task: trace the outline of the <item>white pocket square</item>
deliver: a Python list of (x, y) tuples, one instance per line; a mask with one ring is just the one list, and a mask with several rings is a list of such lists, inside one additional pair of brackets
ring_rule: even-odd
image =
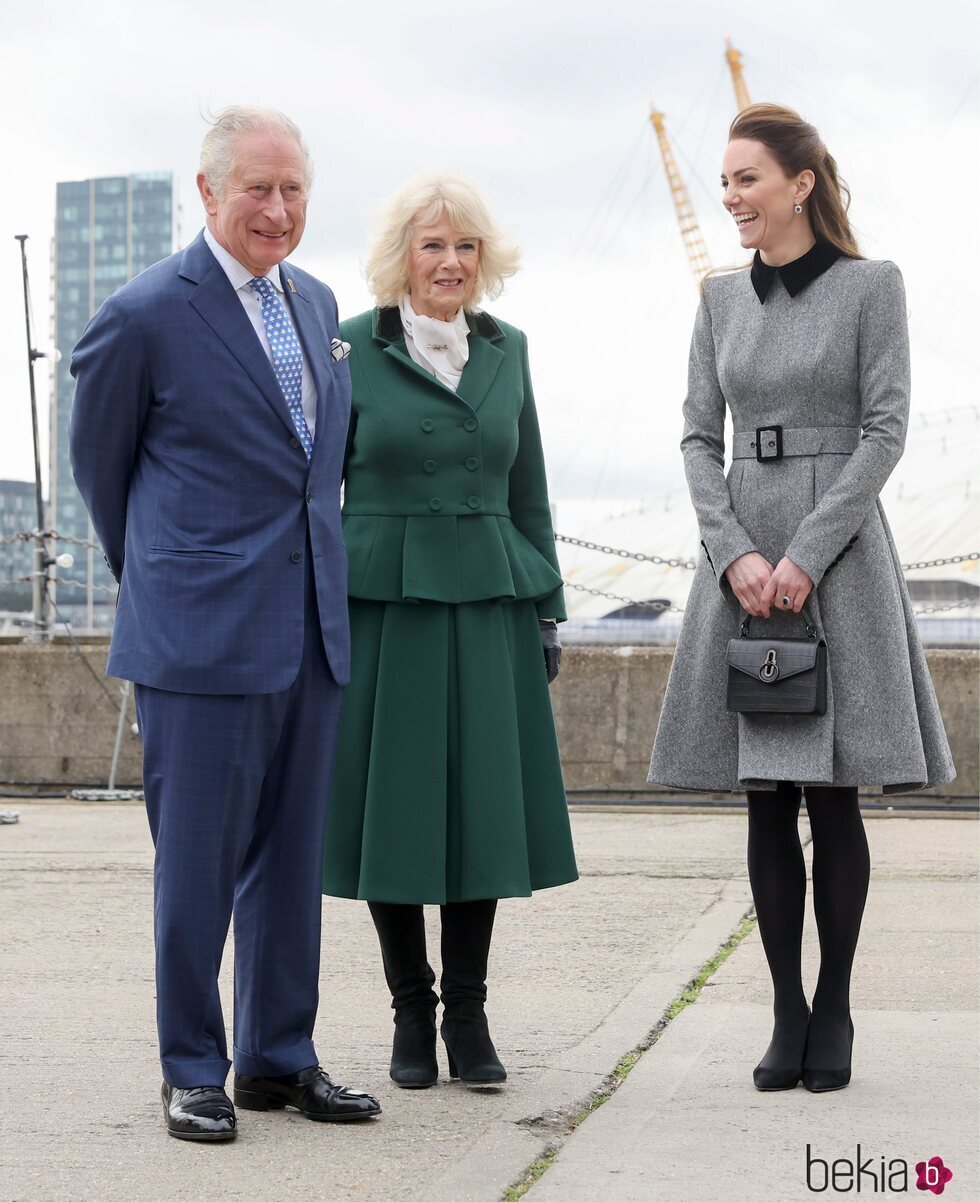
[(331, 340), (331, 354), (334, 361), (339, 362), (344, 360), (349, 356), (351, 349), (351, 344), (336, 337)]

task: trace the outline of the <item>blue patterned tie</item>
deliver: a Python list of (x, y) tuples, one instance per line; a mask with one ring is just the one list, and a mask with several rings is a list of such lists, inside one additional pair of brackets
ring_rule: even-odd
[(250, 285), (260, 298), (262, 314), (271, 351), (273, 368), (308, 461), (312, 455), (313, 441), (302, 409), (302, 351), (298, 337), (283, 304), (276, 294), (275, 286), (264, 276), (250, 280)]

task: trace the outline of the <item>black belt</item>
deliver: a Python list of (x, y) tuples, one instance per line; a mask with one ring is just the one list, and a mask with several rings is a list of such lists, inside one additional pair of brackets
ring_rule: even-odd
[(851, 454), (860, 444), (862, 430), (858, 427), (787, 428), (780, 425), (758, 427), (755, 431), (743, 431), (734, 433), (732, 459), (755, 459), (761, 462), (774, 462), (786, 457), (805, 457), (823, 454)]

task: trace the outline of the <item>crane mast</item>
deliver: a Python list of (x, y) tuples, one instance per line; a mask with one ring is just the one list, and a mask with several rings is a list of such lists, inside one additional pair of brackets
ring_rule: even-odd
[(686, 187), (677, 166), (664, 124), (664, 114), (654, 109), (649, 116), (658, 140), (683, 240), (692, 272), (698, 285), (712, 269), (707, 248), (702, 236)]
[(726, 56), (732, 79), (738, 111), (742, 111), (752, 104), (742, 70), (742, 59), (741, 52), (734, 48), (730, 36), (726, 35), (725, 39), (726, 49)]

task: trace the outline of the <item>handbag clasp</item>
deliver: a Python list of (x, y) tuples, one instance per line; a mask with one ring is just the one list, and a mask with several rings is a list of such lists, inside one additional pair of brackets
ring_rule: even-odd
[(776, 653), (775, 649), (770, 648), (767, 653), (764, 661), (759, 671), (760, 678), (766, 683), (771, 683), (775, 681), (779, 674), (779, 669), (776, 660)]

